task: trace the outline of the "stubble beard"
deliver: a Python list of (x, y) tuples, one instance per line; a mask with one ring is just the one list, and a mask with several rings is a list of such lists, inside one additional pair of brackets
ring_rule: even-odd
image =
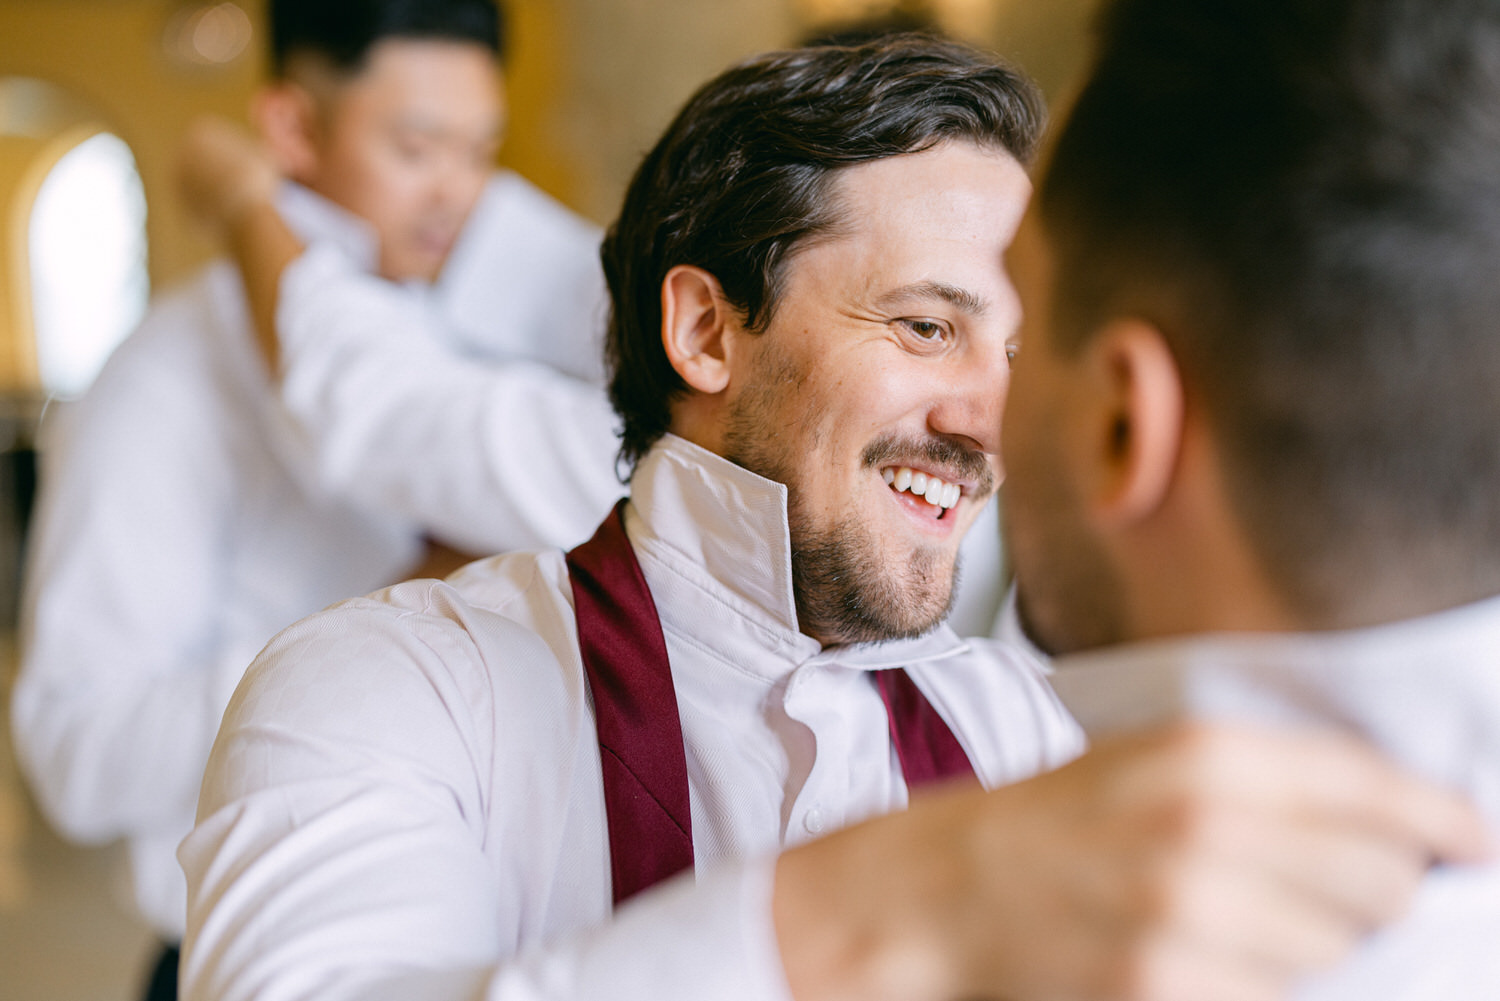
[(949, 616), (960, 572), (956, 558), (948, 569), (944, 555), (929, 548), (916, 549), (904, 566), (884, 566), (872, 538), (850, 518), (831, 529), (819, 532), (800, 517), (794, 505), (789, 507), (794, 595), (802, 628), (825, 643), (866, 643), (918, 637), (928, 633)]
[(769, 361), (761, 379), (736, 401), (728, 416), (723, 444), (724, 457), (748, 470), (787, 486), (793, 591), (801, 630), (826, 645), (875, 642), (918, 637), (932, 630), (947, 618), (954, 601), (960, 570), (956, 556), (950, 561), (940, 548), (919, 546), (902, 566), (884, 558), (875, 536), (850, 512), (828, 528), (819, 528), (803, 503), (790, 457), (777, 438), (775, 428), (810, 423), (812, 407), (786, 407), (787, 396), (796, 399), (803, 375), (789, 358)]

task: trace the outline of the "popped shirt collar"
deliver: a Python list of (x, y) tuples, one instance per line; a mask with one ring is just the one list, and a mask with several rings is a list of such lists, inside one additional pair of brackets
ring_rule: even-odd
[(795, 660), (827, 659), (843, 666), (874, 670), (940, 659), (966, 651), (969, 647), (945, 624), (918, 638), (824, 648), (800, 632), (792, 580), (790, 530), (787, 511), (787, 488), (677, 436), (668, 433), (639, 461), (631, 481), (631, 498), (624, 522), (633, 544), (644, 557), (720, 591), (735, 612), (775, 634)]

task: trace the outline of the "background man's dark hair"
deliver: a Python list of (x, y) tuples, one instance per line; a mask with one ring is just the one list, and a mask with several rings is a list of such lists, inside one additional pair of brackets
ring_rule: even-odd
[(679, 264), (697, 265), (714, 275), (750, 330), (763, 330), (775, 307), (782, 268), (800, 243), (836, 228), (840, 218), (828, 188), (840, 167), (920, 151), (954, 138), (1006, 151), (1024, 163), (1030, 160), (1043, 118), (1041, 99), (1031, 83), (993, 58), (957, 44), (921, 36), (897, 36), (854, 47), (812, 47), (761, 56), (735, 66), (704, 86), (687, 104), (633, 176), (620, 216), (606, 237), (601, 255), (613, 303), (607, 338), (611, 400), (623, 420), (622, 460), (633, 465), (668, 428), (671, 403), (686, 387), (667, 360), (661, 341), (660, 287), (668, 271)]
[(278, 76), (285, 74), (288, 59), (298, 54), (312, 54), (327, 60), (338, 72), (357, 72), (362, 66), (371, 47), (389, 37), (471, 42), (487, 47), (499, 58), (504, 57), (504, 13), (496, 0), (271, 0), (269, 11), (273, 72)]
[(1143, 316), (1164, 330), (1187, 381), (1191, 404), (1206, 412), (1224, 457), (1226, 487), (1260, 560), (1288, 599), (1330, 627), (1361, 624), (1383, 614), (1435, 609), (1500, 591), (1500, 2), (1480, 0), (1121, 0), (1105, 13), (1097, 68), (1060, 137), (1038, 196), (1056, 257), (1055, 339), (1072, 351), (1109, 316)]

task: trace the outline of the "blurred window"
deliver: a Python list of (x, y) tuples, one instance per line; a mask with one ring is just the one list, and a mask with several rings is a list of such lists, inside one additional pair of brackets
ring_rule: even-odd
[(116, 136), (102, 131), (78, 144), (60, 159), (42, 183), (32, 209), (29, 232), (33, 314), (39, 375), (45, 392), (66, 397), (83, 393), (111, 352), (141, 319), (149, 296), (146, 230), (146, 204), (142, 183), (130, 148)]

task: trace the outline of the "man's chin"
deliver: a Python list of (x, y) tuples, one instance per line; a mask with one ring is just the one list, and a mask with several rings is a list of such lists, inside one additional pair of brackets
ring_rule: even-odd
[(919, 550), (900, 562), (871, 559), (852, 564), (825, 563), (820, 552), (804, 550), (794, 555), (794, 580), (800, 618), (806, 630), (826, 645), (880, 642), (916, 638), (934, 631), (948, 619), (955, 598), (959, 573), (957, 559)]

